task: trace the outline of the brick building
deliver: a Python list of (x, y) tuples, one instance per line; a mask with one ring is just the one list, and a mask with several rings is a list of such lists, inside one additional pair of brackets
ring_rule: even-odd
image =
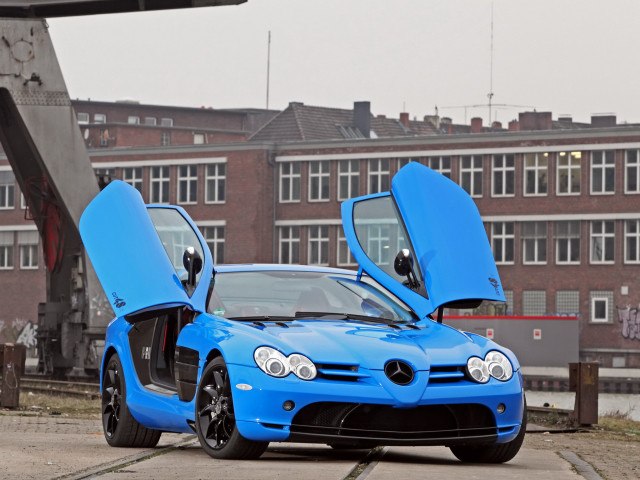
[[(483, 217), (507, 298), (506, 305), (483, 304), (476, 312), (449, 312), (453, 314), (514, 315), (522, 316), (579, 315), (580, 359), (600, 361), (603, 366), (640, 367), (640, 321), (637, 317), (640, 289), (640, 125), (618, 125), (614, 116), (593, 117), (591, 123), (577, 123), (566, 117), (554, 121), (550, 112), (524, 112), (505, 129), (497, 123), (485, 128), (479, 118), (464, 126), (433, 116), (413, 121), (405, 112), (396, 119), (371, 116), (368, 102), (356, 102), (353, 110), (308, 106), (294, 102), (277, 115), (259, 110), (197, 112), (216, 118), (216, 122), (176, 121), (181, 110), (199, 110), (94, 102), (75, 103), (94, 168), (101, 174), (128, 181), (139, 189), (146, 202), (169, 202), (185, 206), (201, 229), (218, 263), (257, 262), (299, 263), (354, 267), (340, 225), (340, 202), (345, 199), (388, 189), (393, 175), (407, 162), (420, 161), (461, 185), (472, 195)], [(44, 298), (44, 275), (34, 227), (26, 220), (5, 159), (0, 162), (0, 300), (3, 306), (0, 321), (16, 318), (34, 319), (37, 302)], [(163, 124), (163, 118), (175, 118), (174, 125)], [(170, 143), (163, 142), (163, 133), (169, 133)], [(153, 116), (155, 125), (145, 123)]]

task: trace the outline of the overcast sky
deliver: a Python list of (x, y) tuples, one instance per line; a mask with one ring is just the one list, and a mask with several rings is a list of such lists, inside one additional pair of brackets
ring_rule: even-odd
[[(506, 123), (528, 108), (553, 112), (553, 118), (566, 114), (578, 121), (589, 121), (591, 114), (616, 113), (619, 121), (640, 122), (640, 1), (636, 0), (438, 0), (251, 0), (239, 6), (149, 12), (49, 20), (51, 36), (72, 98), (112, 101), (131, 98), (144, 103), (215, 108), (266, 107), (267, 38), (271, 30), (270, 108), (284, 109), (291, 100), (322, 106), (352, 108), (353, 101), (370, 100), (373, 113), (396, 117), (403, 110), (418, 118), (438, 112), (461, 123), (476, 115), (488, 120), (488, 107), (450, 108), (488, 104), (488, 93), (493, 90), (493, 118)], [(491, 76), (491, 14), (493, 4), (493, 72)], [(503, 108), (501, 104), (524, 106)]]

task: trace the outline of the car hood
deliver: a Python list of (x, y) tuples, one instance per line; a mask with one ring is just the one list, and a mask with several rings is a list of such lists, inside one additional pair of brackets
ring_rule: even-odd
[[(416, 371), (430, 369), (432, 365), (445, 366), (454, 366), (465, 365), (468, 358), (473, 355), (484, 356), (488, 343), (493, 343), (482, 337), (468, 335), (448, 326), (429, 321), (421, 322), (419, 329), (405, 327), (395, 328), (381, 324), (334, 320), (302, 320), (279, 325), (262, 322), (262, 327), (244, 323), (237, 327), (254, 336), (257, 343), (277, 348), (285, 354), (298, 353), (304, 354), (317, 364), (332, 364), (355, 365), (372, 370), (383, 370), (386, 363), (391, 359), (403, 360), (411, 364)], [(254, 363), (251, 355), (242, 362)]]

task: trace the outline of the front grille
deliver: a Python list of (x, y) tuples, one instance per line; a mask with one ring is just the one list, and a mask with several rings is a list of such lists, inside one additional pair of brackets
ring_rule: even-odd
[(491, 411), (483, 405), (473, 404), (420, 406), (409, 409), (402, 409), (384, 405), (328, 402), (318, 402), (304, 407), (295, 415), (291, 427), (292, 434), (300, 434), (308, 439), (315, 436), (317, 440), (353, 439), (370, 440), (388, 444), (418, 444), (449, 443), (466, 439), (485, 439), (497, 435), (495, 420)]
[(466, 370), (465, 366), (434, 366), (432, 365), (429, 372), (429, 384), (438, 383), (453, 383), (461, 381), (466, 378)]
[(369, 375), (364, 373), (359, 372), (359, 368), (358, 365), (341, 364), (315, 364), (318, 372), (318, 378), (322, 378), (328, 380), (352, 382), (357, 382), (359, 379), (369, 377)]

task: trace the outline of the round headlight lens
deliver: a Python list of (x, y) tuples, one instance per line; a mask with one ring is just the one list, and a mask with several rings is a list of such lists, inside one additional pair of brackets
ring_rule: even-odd
[(479, 383), (485, 383), (489, 381), (490, 375), (489, 371), (485, 362), (481, 358), (477, 357), (470, 357), (467, 363), (467, 371), (470, 377), (475, 381)]
[(282, 353), (275, 349), (267, 346), (263, 346), (256, 349), (254, 353), (254, 359), (259, 368), (265, 373), (272, 376), (280, 378), (286, 376), (292, 372), (299, 378), (303, 380), (313, 380), (317, 375), (317, 369), (311, 360), (305, 356), (300, 354), (292, 354), (286, 358)]
[(487, 365), (490, 375), (501, 381), (507, 381), (513, 376), (513, 369), (511, 363), (505, 355), (498, 351), (489, 351), (485, 357), (485, 362)]

